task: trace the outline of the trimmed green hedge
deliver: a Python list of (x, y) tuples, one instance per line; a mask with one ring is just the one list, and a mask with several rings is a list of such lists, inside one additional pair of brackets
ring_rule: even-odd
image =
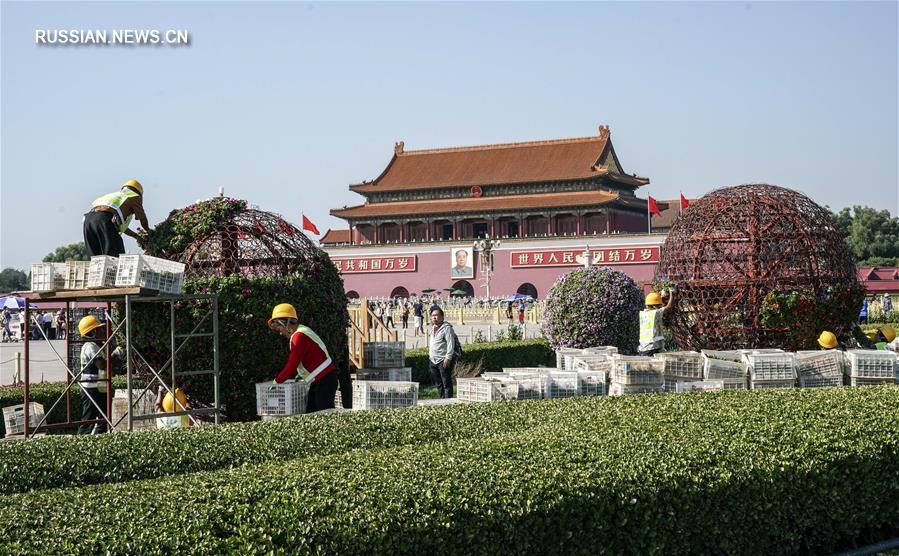
[[(486, 437), (354, 450), (328, 455), (304, 454), (295, 459), (233, 469), (114, 484), (4, 496), (0, 517), (0, 552), (125, 553), (339, 553), (343, 554), (622, 553), (696, 554), (701, 553), (790, 554), (799, 552), (824, 553), (899, 533), (899, 388), (882, 387), (655, 395), (494, 404), (505, 410), (553, 408), (535, 426)], [(431, 411), (459, 425), (483, 416), (465, 414), (469, 407), (449, 407)], [(403, 412), (368, 412), (374, 425), (368, 434), (388, 440), (394, 430), (380, 431), (382, 414)], [(355, 415), (306, 417), (341, 422)], [(247, 424), (218, 429), (228, 434)], [(186, 452), (192, 439), (184, 435)]]
[[(555, 354), (545, 339), (479, 343), (463, 345), (463, 355), (461, 359), (463, 363), (476, 364), (480, 359), (484, 372), (490, 372), (502, 371), (503, 367), (533, 367), (541, 365), (552, 366), (556, 364)], [(412, 381), (431, 383), (427, 349), (414, 349), (406, 352), (406, 366), (412, 368)]]
[[(35, 384), (30, 387), (30, 401), (42, 404), (45, 411), (49, 411), (51, 407), (64, 392), (66, 386), (66, 382), (52, 382), (54, 383)], [(24, 390), (20, 387), (0, 387), (0, 408), (23, 404), (24, 396)], [(81, 412), (81, 398), (82, 394), (80, 386), (76, 385), (71, 388), (72, 412), (72, 420), (80, 420)], [(66, 409), (64, 398), (53, 410), (47, 418), (47, 423), (56, 423), (65, 421)], [(122, 376), (113, 376), (112, 383), (114, 389), (126, 388), (126, 378)], [(5, 421), (0, 423), (0, 437), (6, 434)]]

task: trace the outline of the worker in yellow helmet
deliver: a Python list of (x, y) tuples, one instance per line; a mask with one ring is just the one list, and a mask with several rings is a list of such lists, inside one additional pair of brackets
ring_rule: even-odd
[(308, 389), (306, 413), (310, 413), (326, 409), (334, 408), (335, 396), (337, 389), (337, 373), (324, 341), (308, 326), (299, 324), (296, 310), (291, 304), (283, 303), (273, 307), (272, 315), (268, 322), (270, 329), (289, 339), (290, 351), (288, 360), (274, 380), (278, 384), (294, 378), (305, 381)]
[(664, 349), (663, 322), (668, 319), (675, 301), (676, 287), (672, 286), (660, 293), (654, 291), (649, 293), (645, 299), (645, 309), (640, 312), (639, 346), (638, 350), (641, 355), (652, 355)]
[(117, 256), (125, 253), (124, 244), (120, 234), (126, 234), (136, 239), (140, 237), (138, 233), (131, 230), (129, 226), (134, 216), (136, 216), (145, 232), (150, 229), (142, 203), (143, 195), (143, 186), (136, 180), (129, 180), (117, 191), (101, 196), (93, 201), (90, 211), (84, 215), (83, 224), (84, 243), (89, 256), (102, 255)]
[(78, 434), (93, 434), (107, 432), (107, 393), (108, 389), (107, 370), (107, 362), (105, 354), (99, 347), (95, 341), (104, 342), (106, 326), (93, 315), (88, 315), (79, 320), (78, 329), (81, 338), (85, 340), (80, 353), (80, 385), (83, 391), (81, 421), (100, 421), (96, 423), (82, 423), (79, 427)]
[[(184, 391), (185, 386), (178, 381), (174, 390), (174, 397), (171, 391), (164, 386), (160, 386), (157, 393), (156, 406), (157, 413), (169, 413), (186, 411), (191, 408)], [(161, 416), (156, 419), (157, 428), (172, 428), (187, 427), (190, 423), (190, 419), (188, 415), (182, 415), (180, 416)]]
[(837, 348), (838, 344), (837, 338), (835, 334), (829, 331), (824, 330), (820, 335), (817, 341), (820, 347), (825, 350), (832, 350)]
[(891, 349), (890, 345), (896, 338), (896, 330), (891, 326), (885, 325), (877, 329), (874, 340), (873, 338), (876, 349), (883, 350)]

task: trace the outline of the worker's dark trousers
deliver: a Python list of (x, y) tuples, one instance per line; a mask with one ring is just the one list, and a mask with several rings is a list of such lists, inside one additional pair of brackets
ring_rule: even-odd
[(431, 380), (437, 387), (440, 397), (444, 399), (453, 397), (453, 375), (456, 358), (452, 359), (448, 368), (443, 368), (443, 361), (436, 363), (429, 361)]
[(90, 212), (84, 215), (83, 232), (85, 246), (89, 256), (107, 255), (117, 257), (125, 252), (124, 244), (120, 234), (113, 222), (113, 214), (108, 212)]
[(311, 413), (322, 410), (334, 408), (335, 404), (335, 398), (338, 384), (337, 369), (335, 368), (322, 378), (313, 383), (308, 392), (307, 397), (307, 402), (306, 413)]
[[(89, 388), (82, 391), (82, 420), (102, 419), (101, 414), (97, 406), (105, 412), (106, 404), (106, 394), (101, 392), (96, 388)], [(95, 428), (95, 424), (84, 424), (79, 426), (78, 434), (90, 434)], [(107, 428), (105, 421), (96, 425), (97, 432), (106, 432)], [(91, 398), (97, 404), (91, 403)]]

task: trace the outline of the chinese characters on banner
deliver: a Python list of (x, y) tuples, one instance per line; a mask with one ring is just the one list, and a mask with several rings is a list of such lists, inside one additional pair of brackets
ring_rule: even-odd
[(332, 258), (332, 260), (339, 272), (343, 274), (358, 273), (387, 272), (412, 272), (416, 271), (416, 261), (417, 257), (414, 255), (405, 255), (407, 256), (372, 257)]
[[(511, 251), (511, 268), (519, 268), (565, 266), (580, 266), (584, 265), (583, 256), (584, 248), (574, 248), (565, 250), (531, 251)], [(593, 265), (613, 266), (617, 265), (658, 263), (660, 259), (660, 246), (637, 247), (627, 246), (591, 249)]]

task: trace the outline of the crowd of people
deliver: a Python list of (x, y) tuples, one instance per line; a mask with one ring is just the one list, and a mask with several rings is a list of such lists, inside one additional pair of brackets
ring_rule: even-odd
[[(63, 340), (66, 336), (67, 325), (65, 312), (61, 309), (55, 312), (51, 311), (36, 311), (32, 312), (34, 319), (30, 328), (32, 340), (39, 340), (45, 337), (50, 340)], [(0, 342), (18, 342), (24, 338), (25, 326), (24, 311), (4, 308), (0, 317), (0, 327), (2, 327), (2, 336)], [(35, 327), (35, 323), (40, 325)]]
[[(415, 336), (424, 335), (424, 327), (425, 316), (430, 314), (435, 308), (457, 308), (464, 307), (482, 309), (503, 308), (506, 316), (510, 324), (517, 321), (520, 325), (524, 323), (526, 311), (535, 304), (534, 299), (528, 298), (514, 301), (498, 298), (449, 297), (445, 298), (437, 296), (423, 296), (419, 297), (374, 298), (368, 299), (368, 308), (381, 323), (388, 328), (408, 330), (409, 326), (409, 317), (412, 317), (412, 328)], [(400, 326), (396, 326), (396, 316), (400, 319)]]

